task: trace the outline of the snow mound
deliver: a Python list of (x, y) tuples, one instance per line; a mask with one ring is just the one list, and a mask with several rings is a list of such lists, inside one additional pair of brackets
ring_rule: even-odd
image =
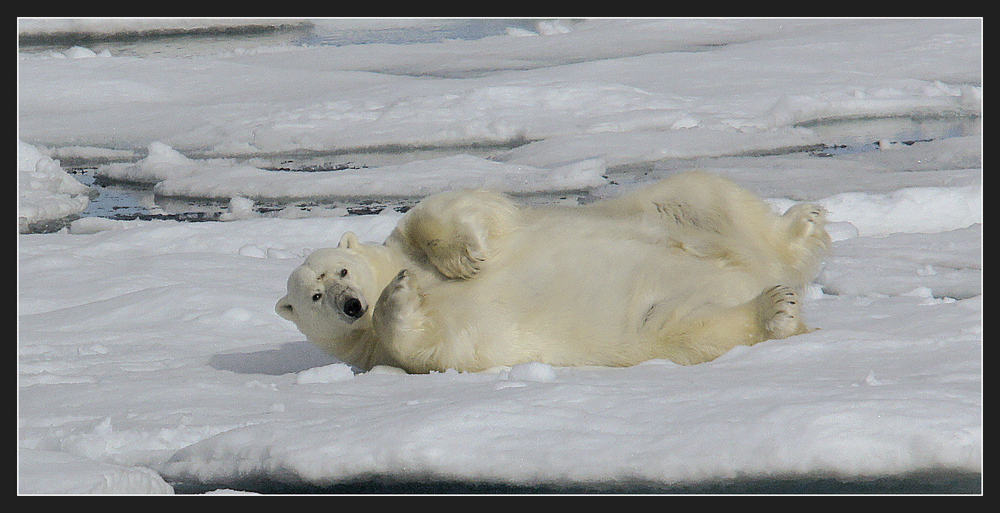
[(884, 194), (860, 192), (842, 193), (817, 201), (829, 211), (828, 219), (835, 222), (847, 221), (856, 227), (860, 236), (882, 236), (897, 232), (913, 232), (932, 233), (966, 227), (983, 222), (982, 185), (962, 187), (926, 187), (906, 188)]
[(556, 370), (550, 365), (538, 362), (529, 362), (527, 363), (519, 364), (512, 367), (506, 374), (507, 380), (516, 381), (549, 382), (556, 379)]
[(18, 197), (17, 211), (19, 232), (26, 232), (30, 224), (61, 219), (85, 211), (89, 203), (89, 188), (79, 182), (62, 169), (59, 162), (42, 154), (37, 148), (18, 139), (17, 160), (18, 181), (17, 185)]
[(296, 376), (296, 383), (301, 384), (315, 384), (328, 383), (350, 379), (354, 378), (355, 375), (353, 370), (348, 364), (338, 363), (320, 367), (316, 367), (299, 372)]

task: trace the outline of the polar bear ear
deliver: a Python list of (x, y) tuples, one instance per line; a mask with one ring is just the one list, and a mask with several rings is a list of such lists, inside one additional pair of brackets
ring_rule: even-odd
[(276, 303), (275, 308), (276, 313), (282, 317), (288, 320), (295, 322), (295, 313), (287, 295)]
[(355, 249), (361, 245), (356, 235), (352, 232), (348, 231), (342, 237), (339, 243), (338, 248), (347, 249)]

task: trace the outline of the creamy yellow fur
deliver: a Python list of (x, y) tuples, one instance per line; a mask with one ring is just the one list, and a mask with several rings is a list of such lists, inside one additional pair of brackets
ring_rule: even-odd
[[(530, 361), (561, 365), (630, 365), (661, 357), (685, 364), (709, 361), (735, 346), (807, 332), (800, 313), (800, 292), (812, 278), (830, 243), (822, 210), (809, 204), (796, 205), (779, 217), (760, 198), (719, 177), (695, 171), (675, 176), (622, 196), (579, 207), (526, 208), (502, 194), (486, 191), (454, 191), (428, 197), (406, 215), (384, 245), (363, 245), (347, 233), (337, 248), (317, 251), (289, 277), (288, 294), (275, 306), (278, 313), (295, 322), (310, 340), (347, 362), (366, 369), (383, 363), (419, 373), (450, 368), (473, 371)], [(355, 315), (360, 302), (365, 312), (358, 318), (343, 313), (345, 308)]]

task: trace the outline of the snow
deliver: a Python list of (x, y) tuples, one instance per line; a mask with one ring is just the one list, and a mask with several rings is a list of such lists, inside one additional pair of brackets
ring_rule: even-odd
[(55, 489), (62, 493), (83, 494), (95, 494), (120, 493), (124, 490), (136, 493), (159, 494), (172, 494), (174, 489), (152, 470), (142, 467), (124, 467), (100, 462), (66, 452), (42, 451), (20, 448), (18, 452), (18, 460), (23, 461), (30, 461), (32, 465), (20, 467), (18, 494), (52, 493)]
[(327, 383), (350, 379), (354, 378), (354, 372), (349, 365), (342, 363), (337, 363), (324, 366), (307, 369), (296, 374), (296, 384)]
[[(668, 485), (731, 479), (833, 475), (844, 479), (941, 471), (982, 473), (982, 136), (976, 131), (914, 138), (882, 125), (915, 119), (968, 125), (982, 114), (982, 21), (974, 19), (776, 20), (613, 19), (514, 23), (499, 35), (412, 43), (294, 44), (233, 38), (229, 46), (121, 54), (112, 46), (18, 53), (18, 493), (171, 493), (180, 482), (232, 492), (263, 482), (324, 486), (376, 476), (517, 484), (650, 482)], [(489, 372), (408, 375), (381, 368), (363, 373), (319, 352), (272, 310), (290, 271), (312, 250), (332, 245), (349, 229), (368, 242), (382, 242), (403, 214), (347, 216), (343, 209), (264, 215), (252, 210), (256, 200), (324, 197), (419, 197), (444, 189), (484, 185), (520, 194), (586, 190), (594, 197), (611, 196), (688, 166), (701, 166), (751, 188), (780, 210), (799, 200), (816, 201), (830, 212), (834, 251), (809, 292), (804, 312), (817, 332), (732, 350), (715, 361), (690, 367), (655, 360), (629, 368), (556, 368), (535, 362)], [(151, 184), (159, 196), (216, 198), (228, 205), (223, 222), (125, 221), (82, 216), (90, 195), (60, 161), (82, 157), (99, 162), (99, 175)], [(21, 34), (199, 30), (220, 20), (18, 20)], [(263, 157), (349, 151), (389, 155), (380, 165), (318, 173), (274, 172), (261, 163)], [(329, 36), (440, 26), (437, 20), (320, 20), (311, 27)], [(839, 144), (873, 126), (874, 149), (823, 158), (796, 150)], [(63, 220), (70, 226), (54, 233), (29, 233), (29, 225)]]
[(133, 164), (108, 164), (97, 169), (98, 176), (125, 181), (154, 184), (154, 192), (161, 196), (213, 198), (225, 198), (250, 196), (256, 199), (301, 198), (335, 196), (421, 196), (454, 188), (485, 187), (512, 193), (525, 193), (566, 189), (584, 189), (605, 184), (605, 164), (598, 158), (552, 168), (536, 168), (529, 166), (496, 162), (466, 154), (363, 169), (347, 169), (321, 176), (304, 173), (278, 173), (225, 159), (190, 160), (163, 143), (155, 142), (149, 146), (148, 156)]
[(18, 197), (17, 214), (19, 232), (27, 231), (29, 224), (59, 219), (85, 211), (89, 203), (89, 188), (80, 183), (60, 167), (57, 161), (42, 154), (37, 148), (18, 140), (17, 183)]

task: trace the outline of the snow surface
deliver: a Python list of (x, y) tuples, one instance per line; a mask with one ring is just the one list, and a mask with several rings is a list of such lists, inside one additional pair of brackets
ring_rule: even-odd
[(20, 232), (27, 231), (30, 224), (64, 218), (84, 211), (89, 203), (89, 188), (77, 181), (59, 166), (57, 161), (41, 153), (37, 148), (18, 140), (17, 157), (17, 181), (18, 201), (17, 207), (18, 227)]
[(153, 184), (155, 194), (162, 196), (213, 198), (251, 197), (258, 200), (336, 196), (374, 197), (395, 196), (421, 196), (454, 188), (485, 187), (512, 193), (525, 193), (567, 189), (585, 189), (606, 184), (604, 162), (598, 159), (586, 160), (554, 168), (535, 168), (530, 166), (497, 162), (465, 154), (373, 168), (349, 169), (319, 175), (308, 173), (278, 173), (225, 159), (189, 159), (163, 143), (155, 142), (150, 146), (146, 157), (133, 164), (108, 164), (97, 169), (97, 176), (131, 182)]
[[(100, 165), (98, 174), (154, 183), (158, 193), (229, 199), (228, 222), (118, 221), (85, 216), (58, 233), (18, 235), (18, 493), (172, 493), (171, 483), (201, 483), (237, 490), (262, 481), (327, 485), (371, 476), (513, 483), (699, 482), (740, 477), (900, 475), (920, 471), (982, 472), (982, 137), (976, 132), (903, 145), (895, 133), (881, 133), (874, 151), (820, 158), (790, 149), (841, 143), (827, 128), (860, 126), (857, 118), (963, 120), (982, 115), (982, 20), (673, 20), (542, 22), (529, 32), (521, 23), (502, 36), (412, 44), (235, 46), (206, 53), (124, 56), (102, 47), (18, 53), (18, 228), (83, 212), (89, 192), (64, 171), (59, 159), (78, 157), (130, 161)], [(534, 362), (493, 373), (406, 375), (379, 368), (362, 374), (314, 349), (292, 325), (272, 312), (289, 272), (312, 250), (333, 244), (349, 229), (371, 242), (382, 241), (402, 215), (390, 208), (377, 215), (263, 216), (251, 207), (259, 199), (328, 196), (420, 196), (443, 189), (483, 184), (517, 193), (587, 189), (596, 197), (609, 196), (695, 163), (764, 195), (779, 211), (795, 201), (815, 200), (830, 210), (835, 246), (804, 307), (817, 332), (732, 350), (713, 362), (687, 367), (654, 360), (628, 369), (557, 368)], [(452, 155), (331, 173), (275, 173), (255, 163), (258, 156), (412, 146), (455, 147)], [(463, 153), (460, 146), (526, 143), (488, 158)], [(130, 29), (91, 20), (71, 27), (101, 33)], [(59, 32), (45, 21), (22, 20), (21, 33)], [(337, 20), (324, 20), (317, 30), (338, 31)], [(359, 31), (358, 19), (342, 26)]]

